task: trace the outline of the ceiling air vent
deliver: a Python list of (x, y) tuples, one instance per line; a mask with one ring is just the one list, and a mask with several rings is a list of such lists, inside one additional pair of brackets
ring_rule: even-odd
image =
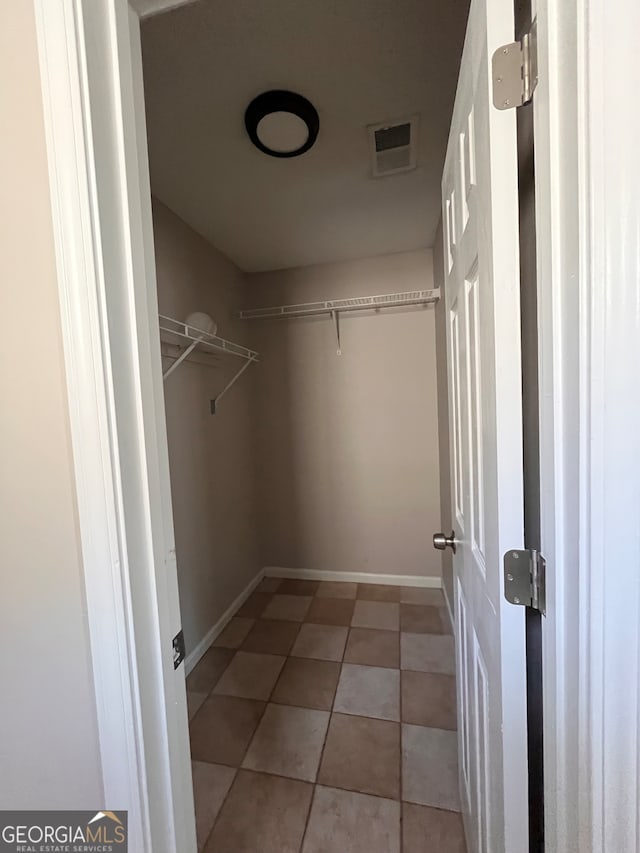
[(415, 116), (403, 121), (369, 126), (369, 130), (372, 158), (373, 176), (378, 177), (411, 170), (416, 167), (417, 136), (418, 130), (418, 118)]

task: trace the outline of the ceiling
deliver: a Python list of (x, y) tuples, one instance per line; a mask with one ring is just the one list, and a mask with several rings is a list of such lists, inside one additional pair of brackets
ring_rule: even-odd
[[(142, 21), (142, 39), (152, 192), (243, 270), (250, 272), (358, 258), (425, 247), (433, 244), (440, 208), (440, 182), (468, 7), (466, 0), (201, 0)], [(255, 96), (268, 89), (288, 89), (306, 96), (320, 115), (320, 131), (315, 146), (301, 157), (280, 160), (261, 153), (249, 140), (243, 122), (245, 108)], [(418, 166), (414, 171), (372, 179), (367, 125), (404, 119), (416, 114), (420, 116)]]

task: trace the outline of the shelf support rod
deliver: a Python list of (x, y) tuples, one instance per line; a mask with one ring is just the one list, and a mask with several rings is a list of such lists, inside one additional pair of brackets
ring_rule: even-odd
[(201, 337), (191, 343), (167, 370), (163, 374), (163, 380), (166, 380), (167, 378), (189, 355), (204, 338)]
[(215, 414), (217, 406), (222, 398), (227, 392), (233, 386), (248, 367), (253, 363), (257, 361), (257, 357), (250, 357), (234, 375), (227, 384), (214, 399), (211, 400), (211, 414)]
[(337, 342), (337, 356), (342, 356), (341, 345), (340, 332), (339, 313), (338, 311), (331, 311), (331, 317), (334, 319)]

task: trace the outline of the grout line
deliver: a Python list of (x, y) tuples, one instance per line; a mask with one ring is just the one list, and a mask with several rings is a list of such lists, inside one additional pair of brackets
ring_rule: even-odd
[[(210, 830), (206, 837), (202, 848), (198, 848), (199, 853), (206, 848), (221, 815), (232, 790), (236, 783), (239, 773), (239, 768), (234, 768), (234, 776), (232, 781), (219, 808)], [(229, 765), (220, 765), (224, 767)]]
[[(203, 851), (205, 849), (223, 812), (225, 806), (242, 768), (242, 764), (259, 726), (262, 721), (265, 712), (268, 705), (268, 699), (264, 705), (263, 711), (249, 740), (238, 766), (234, 768), (235, 770), (235, 774), (232, 782), (219, 808), (209, 833), (202, 848)], [(216, 680), (212, 686), (210, 692), (211, 694), (215, 687), (235, 658), (239, 649), (236, 649), (227, 666)], [(285, 657), (285, 661), (274, 683), (270, 696), (273, 692), (286, 663), (286, 655)], [(260, 616), (255, 617), (256, 621)]]
[(313, 787), (305, 822), (304, 830), (301, 839), (300, 844), (298, 849), (300, 853), (303, 849), (309, 825), (311, 815), (316, 795), (317, 787), (317, 783), (313, 783)]
[(329, 718), (322, 747), (316, 775), (316, 781), (321, 768), (329, 732), (333, 716), (336, 696), (342, 673), (344, 657), (349, 634), (349, 628), (347, 628), (347, 634), (344, 642), (340, 659), (337, 663), (339, 663), (340, 667), (335, 687), (329, 712)]
[[(297, 630), (293, 639), (289, 650), (285, 652), (279, 652), (257, 651), (245, 648), (245, 645), (249, 635), (245, 639), (242, 645), (238, 650), (246, 653), (255, 654), (270, 654), (276, 656), (284, 656), (288, 658), (293, 647), (298, 637), (302, 623), (292, 622), (287, 622), (284, 620), (270, 620), (258, 618), (254, 622), (275, 622), (281, 624), (291, 624), (297, 626)], [(280, 676), (278, 676), (279, 681)]]
[[(235, 658), (238, 649), (230, 650), (232, 649), (225, 649), (225, 651), (233, 651), (233, 653), (227, 664), (212, 684), (208, 692), (205, 693), (205, 698), (199, 707), (191, 720), (188, 720), (188, 727), (189, 733), (192, 724), (212, 694), (215, 687)], [(195, 693), (200, 693), (201, 691), (189, 691)], [(186, 688), (187, 694), (190, 689)]]
[[(405, 803), (448, 813), (461, 814), (461, 810), (451, 809), (445, 807), (429, 805), (411, 800), (397, 798), (346, 787), (336, 784), (327, 784), (285, 775), (274, 772), (251, 768), (234, 767), (230, 765), (218, 765), (226, 768), (234, 770), (236, 774), (234, 781), (240, 771), (271, 778), (281, 779), (284, 781), (294, 782), (315, 787), (329, 788), (350, 793), (355, 793), (367, 797), (371, 797), (387, 801), (401, 803)], [(218, 764), (215, 762), (200, 762), (203, 763)], [(233, 786), (233, 782), (227, 795), (227, 797)], [(222, 810), (222, 806), (220, 810), (219, 815)]]
[[(284, 656), (285, 660), (275, 681), (269, 694), (269, 698), (265, 700), (253, 700), (256, 701), (264, 701), (264, 707), (246, 747), (243, 753), (238, 765), (235, 769), (235, 776), (221, 804), (209, 834), (205, 843), (205, 847), (209, 840), (222, 813), (232, 789), (236, 782), (247, 754), (255, 736), (263, 720), (272, 695), (279, 680), (286, 663), (287, 656)], [(291, 777), (281, 777), (285, 779)], [(251, 773), (256, 771), (247, 771)], [(269, 775), (277, 775), (275, 774), (266, 774)]]
[(319, 759), (315, 776), (314, 784), (318, 784), (318, 778), (322, 764), (323, 759), (331, 725), (333, 717), (333, 711), (329, 711), (329, 715), (326, 728), (322, 746), (320, 753)]
[[(359, 714), (347, 711), (334, 709), (331, 713), (352, 718), (391, 723), (399, 726), (402, 722), (398, 719), (392, 719), (388, 717), (376, 717), (369, 714)], [(432, 727), (422, 726), (422, 728), (434, 728)]]
[(410, 805), (417, 806), (420, 808), (436, 810), (436, 811), (462, 816), (462, 810), (451, 809), (440, 806), (435, 806), (422, 803), (411, 800), (402, 800), (400, 804), (406, 805)]
[[(236, 783), (241, 770), (262, 775), (312, 785), (312, 792), (306, 817), (304, 830), (298, 850), (302, 851), (306, 837), (317, 790), (319, 784), (317, 780), (321, 769), (333, 716), (338, 713), (344, 716), (394, 723), (399, 726), (400, 744), (400, 795), (399, 800), (377, 794), (368, 793), (352, 788), (343, 788), (337, 785), (329, 785), (325, 787), (378, 798), (387, 801), (395, 801), (400, 803), (400, 836), (399, 841), (402, 849), (404, 825), (404, 805), (410, 801), (404, 801), (403, 774), (403, 753), (402, 749), (403, 733), (402, 710), (402, 672), (414, 670), (402, 670), (401, 647), (401, 637), (403, 632), (399, 629), (370, 628), (367, 630), (385, 630), (391, 633), (397, 633), (398, 641), (399, 667), (383, 667), (373, 664), (350, 664), (356, 666), (368, 666), (374, 668), (397, 670), (399, 674), (399, 720), (390, 720), (379, 717), (372, 717), (334, 710), (337, 693), (345, 662), (345, 656), (351, 630), (362, 626), (346, 625), (334, 625), (303, 620), (262, 620), (264, 621), (291, 622), (299, 627), (291, 647), (292, 650), (303, 624), (318, 624), (330, 627), (346, 627), (347, 633), (339, 661), (320, 658), (305, 658), (293, 655), (290, 650), (287, 654), (264, 652), (244, 652), (255, 654), (268, 654), (279, 657), (284, 657), (285, 660), (266, 700), (255, 700), (265, 702), (262, 714), (258, 721), (238, 766), (222, 765), (234, 769), (234, 777), (217, 813), (216, 817), (201, 849), (204, 850), (212, 835), (229, 797)], [(340, 664), (340, 670), (333, 694), (329, 715), (314, 781), (304, 780), (271, 772), (246, 768), (241, 768), (243, 763), (259, 728), (263, 720), (268, 706), (272, 704), (282, 707), (295, 707), (305, 710), (324, 710), (328, 709), (309, 709), (304, 706), (274, 702), (273, 695), (289, 659), (300, 660), (317, 660)], [(227, 665), (213, 683), (201, 705), (189, 725), (193, 722), (226, 671), (239, 651), (243, 651), (242, 646), (246, 640), (246, 636), (242, 644), (233, 650), (233, 654)], [(357, 595), (361, 584), (357, 584), (356, 599), (346, 599), (356, 601), (361, 600), (366, 601), (370, 599), (359, 599)], [(245, 617), (254, 619), (254, 627), (258, 620), (263, 618), (262, 613), (255, 617)], [(437, 810), (459, 814), (459, 811), (441, 808)], [(311, 597), (313, 599), (317, 597), (319, 586)], [(396, 603), (400, 606), (401, 602), (390, 602), (386, 601), (377, 603)], [(438, 674), (451, 675), (450, 673), (434, 673)], [(278, 594), (276, 589), (271, 595)], [(322, 600), (331, 600), (329, 597)], [(422, 728), (435, 728), (424, 726)], [(237, 612), (231, 618), (237, 616)], [(215, 764), (219, 762), (209, 762)]]
[[(259, 700), (266, 702), (262, 713), (257, 723), (252, 735), (244, 752), (238, 768), (242, 770), (242, 765), (258, 730), (264, 718), (267, 708), (272, 701), (272, 697), (275, 691), (276, 687), (285, 668), (287, 660), (291, 656), (287, 654), (288, 655), (276, 655), (279, 657), (284, 657), (284, 662), (274, 682), (266, 700)], [(299, 623), (301, 627), (303, 623)]]
[[(359, 794), (366, 797), (371, 797), (389, 802), (394, 802), (399, 803), (402, 801), (397, 798), (384, 796), (379, 794), (365, 792), (355, 789), (343, 787), (335, 784), (325, 784), (318, 782), (311, 782), (307, 780), (293, 777), (285, 776), (281, 774), (261, 770), (246, 768), (238, 768), (245, 772), (267, 777), (281, 779), (285, 781), (294, 782), (313, 786), (314, 789), (320, 787)], [(454, 810), (440, 808), (441, 811), (452, 811), (459, 814)], [(414, 805), (424, 805), (419, 803), (410, 803)], [(423, 806), (427, 808), (435, 808), (430, 806)]]

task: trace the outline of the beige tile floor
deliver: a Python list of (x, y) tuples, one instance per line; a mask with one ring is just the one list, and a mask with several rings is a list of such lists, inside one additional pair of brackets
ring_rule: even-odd
[(206, 853), (466, 853), (458, 802), (454, 648), (441, 591), (348, 583), (269, 579), (262, 581), (187, 679), (198, 848)]

